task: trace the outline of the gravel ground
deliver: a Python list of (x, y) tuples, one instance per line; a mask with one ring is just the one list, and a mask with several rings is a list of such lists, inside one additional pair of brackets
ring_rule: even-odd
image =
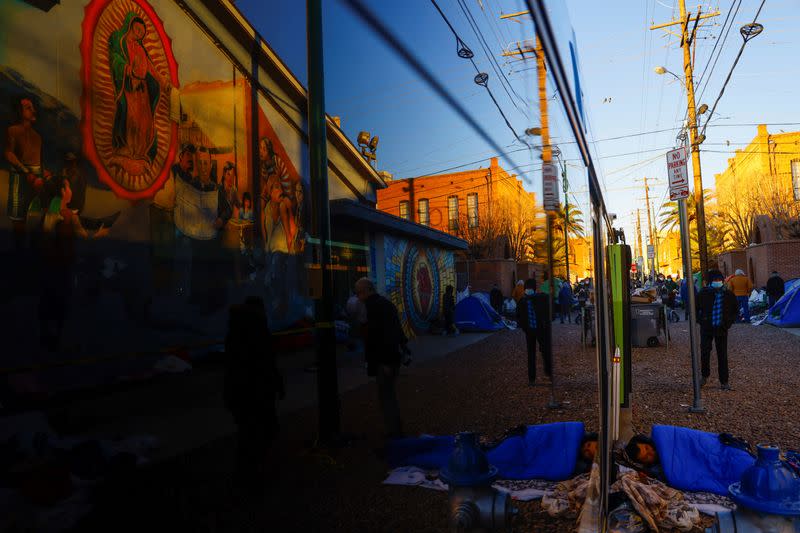
[[(233, 495), (229, 473), (233, 463), (234, 439), (220, 440), (171, 462), (142, 472), (137, 478), (103, 490), (104, 502), (78, 530), (140, 531), (150, 529), (188, 531), (385, 531), (406, 532), (447, 531), (446, 494), (413, 487), (381, 486), (387, 468), (380, 459), (381, 426), (374, 383), (342, 395), (342, 427), (356, 437), (350, 445), (337, 450), (314, 449), (312, 440), (316, 425), (316, 410), (310, 409), (292, 414), (283, 421), (283, 436), (271, 454), (277, 463), (276, 494), (257, 502), (245, 502)], [(449, 434), (463, 430), (475, 430), (486, 436), (496, 436), (515, 425), (582, 420), (590, 431), (598, 428), (595, 351), (580, 349), (578, 326), (557, 325), (554, 334), (559, 399), (570, 402), (559, 410), (548, 410), (549, 387), (527, 387), (523, 334), (507, 330), (427, 365), (404, 369), (397, 386), (407, 434)], [(676, 424), (709, 431), (734, 433), (752, 442), (772, 442), (786, 448), (800, 449), (800, 432), (796, 421), (795, 392), (800, 384), (800, 376), (794, 369), (800, 356), (800, 338), (768, 326), (735, 325), (730, 333), (729, 354), (732, 391), (720, 391), (712, 354), (712, 379), (703, 391), (706, 414), (689, 414), (683, 406), (692, 403), (687, 325), (683, 322), (672, 326), (673, 342), (670, 347), (640, 348), (634, 351), (633, 388), (633, 430), (648, 433), (653, 423)], [(521, 504), (514, 531), (561, 532), (573, 531), (573, 521), (551, 519), (541, 510), (538, 501)]]

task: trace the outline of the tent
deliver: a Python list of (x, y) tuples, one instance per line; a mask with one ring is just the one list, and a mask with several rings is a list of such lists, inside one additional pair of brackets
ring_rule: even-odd
[(800, 283), (797, 283), (778, 300), (769, 310), (766, 320), (767, 323), (780, 327), (800, 327)]
[(457, 328), (461, 331), (467, 332), (496, 331), (505, 327), (501, 317), (497, 313), (489, 304), (478, 297), (474, 296), (469, 296), (458, 303), (455, 308), (454, 320)]
[(784, 282), (784, 292), (787, 293), (789, 292), (796, 287), (800, 287), (800, 278), (794, 278)]

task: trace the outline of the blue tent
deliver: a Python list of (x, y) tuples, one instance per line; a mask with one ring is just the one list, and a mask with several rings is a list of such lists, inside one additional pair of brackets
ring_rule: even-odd
[(456, 327), (461, 331), (470, 332), (496, 331), (505, 328), (502, 319), (492, 307), (481, 299), (475, 296), (469, 296), (458, 303), (455, 308), (454, 319)]
[(785, 293), (789, 292), (796, 287), (800, 287), (800, 278), (795, 278), (787, 281), (785, 281), (784, 289), (784, 293)]
[(793, 287), (789, 290), (770, 308), (766, 319), (766, 323), (781, 327), (800, 327), (800, 283), (795, 283)]

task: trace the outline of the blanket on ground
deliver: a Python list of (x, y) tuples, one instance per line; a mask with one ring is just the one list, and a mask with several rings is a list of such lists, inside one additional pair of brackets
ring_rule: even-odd
[(717, 434), (681, 427), (661, 425), (654, 425), (652, 429), (652, 437), (663, 468), (664, 474), (669, 485), (680, 490), (709, 492), (727, 497), (729, 485), (740, 480), (745, 470), (754, 464), (755, 460), (747, 451), (723, 443)]
[[(523, 434), (506, 438), (486, 452), (489, 463), (497, 467), (499, 478), (511, 480), (530, 479), (539, 479), (557, 481), (568, 479), (574, 472), (580, 446), (584, 433), (584, 425), (580, 422), (560, 422), (556, 423), (528, 426)], [(391, 467), (408, 466), (415, 466), (426, 469), (440, 469), (447, 465), (454, 448), (454, 436), (425, 436), (417, 438), (394, 439), (387, 447), (387, 459)]]

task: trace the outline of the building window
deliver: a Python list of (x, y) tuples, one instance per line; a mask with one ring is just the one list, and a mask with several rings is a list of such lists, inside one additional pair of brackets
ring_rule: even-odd
[(429, 225), (429, 203), (427, 199), (422, 199), (418, 201), (418, 223), (424, 225)]
[(448, 227), (450, 231), (456, 231), (458, 228), (458, 196), (449, 196), (448, 199)]
[(399, 217), (407, 220), (410, 218), (409, 207), (409, 201), (405, 200), (404, 201), (400, 201), (399, 206)]
[(796, 159), (791, 162), (791, 169), (794, 201), (800, 201), (800, 159)]
[(469, 228), (473, 228), (478, 227), (479, 222), (478, 213), (478, 193), (471, 193), (467, 195), (467, 210), (468, 224)]

